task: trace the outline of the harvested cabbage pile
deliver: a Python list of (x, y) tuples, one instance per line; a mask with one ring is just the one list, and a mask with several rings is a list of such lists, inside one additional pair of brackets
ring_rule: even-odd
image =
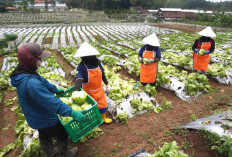
[[(87, 93), (84, 91), (75, 91), (73, 92), (71, 97), (61, 97), (60, 100), (67, 104), (70, 107), (74, 110), (77, 111), (85, 111), (91, 108), (93, 106), (86, 101), (87, 97)], [(62, 121), (65, 123), (66, 123), (73, 119), (72, 117), (61, 117)]]

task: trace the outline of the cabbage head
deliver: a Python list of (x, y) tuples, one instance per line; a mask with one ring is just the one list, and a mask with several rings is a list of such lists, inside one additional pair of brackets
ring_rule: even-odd
[(69, 102), (69, 98), (63, 97), (61, 97), (60, 100), (69, 106), (71, 105), (70, 100)]
[(199, 53), (200, 55), (204, 55), (205, 54), (205, 50), (204, 49), (200, 49)]
[(144, 64), (148, 64), (149, 63), (149, 59), (148, 58), (144, 58), (143, 61)]
[(81, 111), (82, 110), (80, 106), (74, 104), (74, 105), (71, 106), (72, 109), (76, 111)]
[(81, 106), (82, 111), (83, 110), (87, 110), (91, 108), (93, 106), (87, 103), (85, 103), (85, 104)]
[(72, 94), (72, 98), (75, 103), (79, 104), (83, 104), (85, 101), (87, 97), (87, 93), (84, 91), (74, 91)]

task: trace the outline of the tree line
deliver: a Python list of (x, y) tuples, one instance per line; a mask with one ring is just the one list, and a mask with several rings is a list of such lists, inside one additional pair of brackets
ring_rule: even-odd
[(117, 10), (124, 9), (128, 9), (133, 6), (140, 6), (146, 9), (150, 9), (169, 8), (174, 8), (191, 9), (195, 9), (212, 10), (216, 11), (218, 10), (223, 11), (221, 10), (228, 11), (232, 11), (232, 1), (221, 2), (219, 3), (215, 3), (203, 0), (60, 0), (60, 2), (66, 3), (69, 8), (83, 8), (91, 10), (96, 10), (115, 9), (119, 9)]
[[(64, 3), (66, 3), (69, 8), (81, 8), (91, 10), (104, 10), (108, 9), (113, 10), (127, 10), (131, 8), (129, 7), (136, 6), (140, 6), (146, 9), (170, 8), (194, 9), (212, 10), (215, 11), (232, 11), (232, 1), (227, 1), (218, 3), (214, 3), (209, 1), (203, 0), (55, 0)], [(1, 0), (0, 5), (0, 11), (4, 11), (5, 6), (12, 6), (14, 1), (15, 0)], [(35, 4), (35, 0), (22, 0), (24, 3), (27, 2), (31, 4)], [(45, 3), (54, 3), (54, 0), (45, 0)]]
[(232, 16), (228, 14), (226, 14), (223, 12), (221, 13), (217, 13), (213, 15), (209, 14), (197, 14), (197, 17), (196, 18), (191, 20), (187, 20), (187, 19), (183, 21), (183, 22), (191, 24), (205, 25), (209, 26), (218, 27), (224, 27), (231, 28), (232, 24)]

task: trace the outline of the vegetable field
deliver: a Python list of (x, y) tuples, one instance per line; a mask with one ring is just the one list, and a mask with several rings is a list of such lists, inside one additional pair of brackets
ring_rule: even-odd
[[(111, 90), (108, 96), (109, 108), (108, 116), (112, 116), (114, 122), (108, 125), (103, 124), (79, 142), (75, 143), (70, 142), (70, 146), (78, 146), (79, 150), (79, 156), (126, 156), (135, 152), (142, 148), (151, 154), (159, 154), (159, 148), (173, 146), (170, 152), (180, 153), (182, 157), (186, 155), (176, 151), (181, 150), (186, 154), (197, 157), (228, 156), (229, 153), (222, 143), (218, 144), (220, 140), (212, 137), (207, 131), (195, 131), (178, 128), (184, 124), (206, 116), (228, 110), (231, 110), (232, 96), (232, 32), (217, 32), (217, 37), (215, 38), (216, 48), (210, 59), (210, 63), (207, 74), (192, 73), (192, 44), (198, 37), (197, 33), (185, 33), (175, 30), (158, 28), (143, 24), (96, 24), (94, 25), (80, 25), (61, 27), (2, 28), (0, 28), (0, 37), (5, 33), (14, 33), (19, 35), (18, 45), (28, 42), (35, 42), (41, 45), (45, 49), (52, 53), (53, 56), (43, 61), (41, 66), (38, 71), (41, 75), (59, 87), (66, 89), (70, 88), (74, 83), (76, 68), (81, 60), (73, 57), (77, 49), (84, 41), (88, 42), (99, 51), (100, 55), (97, 57), (102, 61)], [(0, 146), (0, 157), (8, 153), (8, 156), (41, 156), (41, 152), (37, 135), (35, 130), (29, 128), (19, 106), (15, 88), (11, 87), (9, 83), (9, 77), (11, 73), (17, 65), (17, 54), (14, 53), (0, 57), (1, 67), (0, 83), (1, 90), (0, 97), (2, 113), (0, 119), (0, 137), (1, 141)], [(142, 39), (152, 33), (156, 33), (161, 43), (161, 60), (158, 64), (157, 85), (154, 87), (148, 85), (144, 87), (139, 83), (140, 65), (138, 58), (138, 51), (143, 44)], [(10, 50), (13, 47), (9, 46), (4, 51)], [(225, 127), (225, 131), (231, 129)]]
[(39, 13), (5, 13), (0, 15), (0, 24), (2, 25), (6, 25), (29, 24), (52, 24), (57, 23), (61, 24), (66, 23), (93, 23), (106, 22), (110, 23), (119, 22), (137, 22), (152, 21), (150, 22), (155, 21), (154, 17), (150, 15), (134, 14), (113, 14), (107, 15), (103, 13), (97, 12), (92, 12), (92, 13), (82, 10), (78, 12), (59, 12)]
[(45, 48), (58, 49), (62, 47), (71, 46), (80, 46), (83, 41), (96, 43), (97, 42), (113, 40), (113, 41), (117, 40), (134, 39), (138, 37), (142, 37), (154, 32), (157, 33), (167, 33), (171, 31), (168, 29), (162, 29), (156, 28), (146, 25), (139, 23), (134, 24), (88, 24), (64, 26), (56, 25), (50, 25), (50, 27), (31, 27), (33, 26), (14, 28), (0, 28), (0, 35), (3, 35), (5, 33), (14, 33), (19, 36), (18, 43), (34, 42), (40, 45)]

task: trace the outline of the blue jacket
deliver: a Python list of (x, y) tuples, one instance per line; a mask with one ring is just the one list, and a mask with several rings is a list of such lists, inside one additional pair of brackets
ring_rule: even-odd
[(96, 66), (92, 65), (85, 65), (83, 62), (83, 61), (78, 65), (77, 70), (76, 79), (83, 79), (83, 83), (88, 83), (89, 80), (88, 75), (88, 69), (94, 69), (98, 67), (99, 66), (101, 70), (102, 74), (104, 71), (104, 69), (101, 63), (98, 63), (100, 64)]
[(16, 87), (19, 101), (21, 107), (26, 119), (29, 126), (35, 129), (42, 129), (47, 128), (53, 126), (57, 124), (59, 120), (57, 116), (57, 114), (59, 114), (63, 116), (69, 116), (71, 112), (71, 108), (69, 107), (58, 98), (55, 97), (54, 94), (57, 90), (56, 86), (55, 86), (51, 84), (45, 79), (41, 76), (40, 75), (24, 74), (21, 74), (14, 76), (11, 78), (11, 82), (12, 86)]
[[(161, 51), (159, 47), (155, 47), (154, 51), (156, 54), (155, 58), (157, 58), (161, 59)], [(143, 58), (143, 54), (146, 49), (146, 45), (143, 45), (140, 50), (139, 53), (139, 57)]]

